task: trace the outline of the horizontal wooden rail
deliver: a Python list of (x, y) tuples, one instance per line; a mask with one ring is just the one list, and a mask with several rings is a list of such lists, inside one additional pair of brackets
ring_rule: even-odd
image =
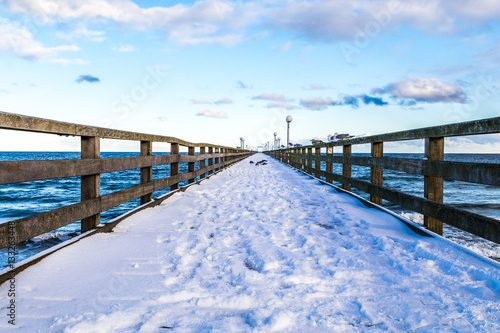
[(473, 135), (500, 133), (500, 117), (479, 120), (446, 125), (437, 126), (417, 129), (363, 137), (358, 137), (346, 140), (342, 140), (325, 143), (317, 145), (310, 145), (299, 147), (302, 148), (317, 148), (351, 145), (375, 143), (380, 142), (402, 141), (409, 140), (415, 140), (436, 137), (451, 137)]
[(188, 147), (203, 147), (210, 146), (220, 148), (228, 148), (234, 150), (243, 150), (230, 147), (215, 145), (208, 143), (194, 143), (168, 136), (155, 135), (110, 129), (76, 124), (57, 121), (9, 113), (0, 111), (0, 129), (5, 129), (44, 133), (62, 135), (78, 136), (83, 137), (94, 137), (138, 141), (148, 141), (159, 142), (176, 143)]
[[(16, 243), (22, 242), (45, 233), (100, 213), (107, 210), (155, 191), (161, 190), (179, 182), (187, 180), (191, 178), (196, 178), (209, 171), (217, 168), (221, 168), (228, 165), (227, 163), (219, 163), (199, 169), (193, 172), (184, 173), (132, 187), (96, 198), (91, 199), (50, 211), (38, 214), (12, 221), (16, 237)], [(0, 224), (0, 249), (9, 245), (8, 239), (10, 230), (9, 223)], [(231, 164), (236, 163), (247, 156), (243, 156), (231, 161)]]
[[(370, 157), (350, 156), (346, 157), (342, 156), (314, 155), (307, 158), (311, 160), (353, 165), (393, 170), (413, 174), (430, 176), (443, 178), (447, 180), (454, 180), (496, 186), (500, 186), (500, 169), (499, 164), (491, 163), (456, 162), (452, 161), (438, 161), (385, 157)], [(301, 157), (301, 154), (285, 154), (285, 156), (294, 158)]]
[(0, 161), (0, 185), (41, 180), (63, 178), (107, 173), (134, 169), (181, 162), (196, 162), (221, 156), (230, 157), (248, 156), (248, 153), (240, 152), (236, 153), (212, 154), (202, 154), (193, 156), (180, 154), (176, 155), (157, 155), (153, 156), (93, 159), (51, 160), (33, 160), (11, 161)]

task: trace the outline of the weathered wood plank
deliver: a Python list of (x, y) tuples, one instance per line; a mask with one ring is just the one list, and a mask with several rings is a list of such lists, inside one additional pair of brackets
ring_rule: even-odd
[[(170, 164), (170, 176), (175, 176), (179, 174), (179, 163), (177, 162), (175, 162)], [(180, 146), (176, 143), (172, 143), (171, 146), (171, 155), (179, 155)], [(170, 191), (175, 190), (179, 188), (179, 184), (177, 183), (170, 185)]]
[[(144, 167), (140, 169), (140, 182), (141, 184), (145, 184), (151, 182), (153, 178), (152, 173), (153, 175), (153, 171), (151, 166), (149, 167)], [(152, 156), (152, 142), (150, 141), (141, 141), (140, 146), (140, 155), (143, 156)], [(142, 196), (140, 200), (142, 206), (143, 205), (152, 200), (152, 193), (145, 194), (147, 195)]]
[[(3, 112), (0, 111), (0, 129), (6, 129), (63, 135), (96, 137), (114, 139), (118, 139), (138, 141), (146, 141), (176, 143), (185, 146), (191, 146), (198, 147), (212, 145), (210, 146), (221, 148), (230, 148), (206, 143), (193, 143), (173, 137), (147, 134), (132, 132), (75, 124), (28, 116)], [(240, 151), (246, 151), (241, 148)]]
[[(321, 161), (315, 161), (315, 170), (321, 170)], [(320, 156), (321, 154), (321, 148), (315, 148), (315, 154), (316, 156)], [(320, 177), (315, 171), (315, 176), (316, 178), (320, 178)]]
[[(439, 203), (443, 203), (443, 178), (435, 177), (426, 175), (424, 178), (424, 196), (429, 200), (434, 201)], [(425, 155), (428, 160), (433, 160), (442, 161), (444, 158), (444, 137), (425, 138)], [(424, 218), (424, 225), (430, 230), (440, 235), (443, 233), (443, 227), (442, 222), (429, 216), (425, 215)]]
[[(194, 172), (195, 170), (195, 162), (189, 162), (188, 165), (188, 172)], [(189, 147), (188, 150), (188, 154), (191, 156), (195, 156), (195, 147)], [(188, 184), (190, 184), (194, 183), (195, 179), (196, 178), (191, 178), (189, 179), (188, 180)]]
[[(458, 162), (446, 161), (434, 161), (414, 159), (408, 159), (388, 157), (365, 157), (353, 156), (349, 157), (337, 156), (312, 156), (312, 160), (318, 160), (340, 164), (347, 163), (353, 165), (393, 170), (420, 175), (426, 175), (443, 178), (446, 180), (455, 180), (495, 186), (500, 186), (500, 169), (499, 164), (491, 163)], [(301, 156), (300, 154), (291, 154), (296, 157)]]
[[(0, 185), (13, 184), (23, 182), (91, 175), (141, 168), (145, 168), (177, 162), (195, 162), (205, 160), (199, 155), (194, 156), (182, 155), (158, 155), (154, 156), (92, 159), (79, 160), (77, 159), (67, 160), (41, 160), (9, 161), (0, 161)], [(234, 157), (243, 156), (248, 156), (248, 153), (229, 154)], [(204, 154), (205, 158), (217, 156), (215, 154)]]
[[(342, 166), (342, 173), (344, 177), (346, 177), (351, 178), (352, 168), (351, 164), (346, 162)], [(351, 145), (344, 145), (343, 148), (343, 156), (346, 157), (350, 157), (352, 153)], [(351, 186), (348, 184), (343, 184), (343, 189), (349, 191), (351, 190)]]
[[(37, 236), (91, 216), (101, 213), (100, 204), (101, 198), (95, 198), (89, 200), (50, 211), (34, 215), (24, 218), (12, 221), (16, 243), (22, 242)], [(9, 246), (8, 240), (9, 234), (9, 223), (4, 223), (0, 225), (0, 249)]]
[[(372, 167), (371, 170), (371, 183), (375, 185), (382, 186), (383, 184), (383, 169), (379, 168), (376, 168)], [(371, 146), (371, 153), (372, 157), (383, 157), (383, 142), (374, 142)], [(377, 197), (372, 195), (370, 195), (370, 201), (371, 201), (376, 204), (381, 205), (382, 205), (382, 198)]]
[[(210, 157), (213, 153), (213, 147), (209, 147), (208, 149), (208, 153), (207, 157), (208, 161), (208, 165), (209, 167), (213, 165), (214, 163), (214, 159), (211, 157)], [(208, 175), (209, 175), (213, 173), (213, 169), (211, 169), (208, 171)]]
[[(206, 148), (204, 147), (200, 147), (200, 153), (199, 157), (201, 157), (199, 167), (200, 165), (200, 170), (202, 170), (205, 168), (206, 164)], [(202, 179), (206, 177), (206, 172), (200, 174), (200, 178)]]
[[(96, 198), (100, 196), (100, 174), (81, 176), (81, 202), (91, 199)], [(100, 137), (85, 137), (81, 137), (81, 159), (100, 159)], [(81, 219), (81, 231), (84, 232), (96, 228), (100, 223), (100, 213)]]
[(399, 141), (423, 139), (431, 137), (448, 137), (474, 135), (500, 133), (500, 117), (495, 117), (486, 119), (451, 124), (396, 132), (357, 138), (326, 143), (314, 146), (305, 146), (305, 148), (314, 147), (340, 146), (347, 145), (366, 144), (374, 142), (382, 142)]
[[(331, 162), (326, 162), (326, 172), (331, 173), (333, 173), (333, 163)], [(327, 147), (326, 155), (328, 156), (332, 156), (334, 151), (333, 147)], [(326, 178), (326, 182), (331, 184), (332, 183), (332, 179), (330, 178)]]

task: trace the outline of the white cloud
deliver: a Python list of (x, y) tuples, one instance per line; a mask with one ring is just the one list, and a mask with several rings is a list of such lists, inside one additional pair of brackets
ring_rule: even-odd
[(196, 98), (192, 98), (191, 101), (194, 104), (213, 104), (209, 101), (204, 99)]
[(271, 49), (277, 50), (283, 52), (289, 51), (290, 50), (292, 46), (292, 42), (287, 42), (280, 45), (274, 47)]
[(305, 89), (310, 90), (323, 90), (328, 89), (330, 88), (326, 87), (323, 85), (319, 83), (315, 83), (311, 84)]
[(77, 65), (86, 65), (90, 63), (89, 61), (81, 59), (69, 59), (62, 58), (58, 58), (54, 59), (51, 59), (47, 62), (60, 64), (64, 65), (68, 65), (72, 64)]
[(224, 118), (227, 118), (227, 115), (223, 112), (219, 110), (213, 109), (209, 109), (207, 110), (201, 111), (196, 114), (198, 116), (203, 116), (222, 119)]
[[(184, 45), (207, 44), (233, 45), (245, 41), (245, 33), (255, 26), (264, 27), (266, 31), (290, 31), (307, 38), (325, 41), (351, 41), (361, 32), (394, 30), (402, 26), (410, 27), (433, 33), (454, 33), (460, 30), (467, 31), (471, 25), (482, 26), (500, 19), (500, 2), (496, 0), (459, 0), (455, 1), (443, 0), (380, 0), (376, 1), (358, 0), (301, 0), (273, 1), (262, 0), (237, 2), (226, 0), (202, 0), (189, 4), (178, 4), (170, 6), (142, 8), (130, 0), (89, 0), (85, 1), (77, 0), (56, 1), (52, 0), (3, 0), (4, 6), (14, 13), (20, 13), (42, 17), (44, 22), (69, 21), (79, 20), (84, 22), (112, 22), (123, 28), (137, 30), (155, 30), (163, 33), (170, 39)], [(78, 33), (89, 38), (98, 41), (105, 37), (98, 31), (82, 30)], [(292, 46), (289, 42), (278, 47), (286, 51)]]
[(60, 52), (73, 52), (81, 50), (77, 45), (65, 45), (53, 47), (44, 47), (41, 43), (36, 41), (28, 28), (21, 26), (17, 23), (6, 19), (0, 18), (0, 50), (5, 50), (10, 51), (20, 57), (31, 60), (46, 60), (52, 62), (56, 62), (63, 59), (56, 59)]
[(70, 33), (57, 32), (57, 36), (62, 39), (65, 39), (73, 41), (73, 40), (82, 38), (85, 40), (95, 42), (102, 42), (106, 39), (104, 31), (100, 31), (90, 30), (84, 27), (82, 27), (69, 32)]
[(313, 98), (301, 99), (300, 102), (301, 106), (302, 106), (310, 110), (312, 110), (317, 111), (326, 109), (328, 107), (337, 104), (333, 100), (329, 98), (315, 97)]
[(254, 100), (263, 100), (277, 102), (286, 102), (290, 100), (284, 95), (275, 94), (267, 93), (263, 93), (259, 95), (251, 98)]
[(297, 107), (289, 103), (279, 102), (276, 102), (272, 103), (268, 103), (266, 107), (270, 109), (273, 108), (283, 109), (288, 110), (293, 110), (297, 108)]
[(217, 105), (224, 104), (232, 104), (235, 102), (231, 99), (226, 97), (224, 97), (219, 100), (215, 102), (213, 103), (215, 104), (219, 104)]
[(209, 0), (197, 1), (190, 6), (181, 4), (168, 7), (161, 7), (141, 8), (130, 0), (117, 0), (113, 1), (97, 0), (82, 1), (78, 0), (68, 0), (55, 3), (51, 0), (5, 0), (5, 3), (12, 12), (19, 13), (43, 15), (47, 21), (63, 20), (106, 21), (114, 22), (127, 29), (144, 30), (156, 30), (164, 32), (169, 38), (181, 44), (189, 45), (202, 44), (215, 44), (232, 45), (238, 43), (242, 40), (242, 34), (235, 33), (238, 28), (247, 25), (256, 13), (252, 8), (256, 5), (252, 3), (246, 4), (242, 3), (238, 4), (225, 0)]
[(115, 51), (122, 53), (126, 53), (135, 51), (135, 47), (131, 45), (125, 45), (114, 49), (117, 50)]
[(404, 81), (393, 83), (381, 89), (374, 89), (374, 92), (379, 93), (388, 93), (397, 98), (412, 99), (416, 101), (433, 103), (436, 102), (454, 102), (465, 103), (467, 99), (466, 93), (459, 87), (451, 84), (440, 82), (439, 80), (431, 78), (431, 79), (422, 78), (418, 77), (419, 78), (414, 78)]

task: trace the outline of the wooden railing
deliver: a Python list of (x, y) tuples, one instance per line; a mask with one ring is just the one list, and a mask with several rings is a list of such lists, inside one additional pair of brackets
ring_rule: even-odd
[[(371, 202), (381, 205), (384, 199), (407, 209), (424, 214), (424, 225), (431, 231), (442, 234), (442, 222), (500, 244), (500, 221), (451, 206), (443, 204), (443, 180), (454, 180), (496, 186), (500, 186), (500, 164), (486, 163), (472, 163), (444, 161), (444, 138), (448, 137), (500, 133), (500, 117), (488, 119), (412, 130), (332, 142), (316, 145), (270, 151), (269, 155), (295, 168), (318, 178), (324, 177), (329, 184), (335, 181), (342, 184), (343, 189), (350, 191), (352, 186), (369, 194)], [(415, 196), (391, 189), (383, 186), (383, 169), (393, 170), (424, 176), (424, 197)], [(416, 159), (383, 157), (383, 142), (425, 139), (425, 160)], [(351, 177), (351, 165), (371, 167), (371, 183)], [(371, 157), (352, 156), (351, 151), (352, 145), (371, 144)], [(343, 146), (343, 156), (333, 156), (333, 146)], [(333, 173), (333, 163), (342, 163), (342, 174)], [(326, 170), (321, 170), (320, 166), (322, 161), (326, 162)], [(314, 160), (315, 168), (311, 167)], [(323, 156), (322, 149), (326, 150)]]
[[(100, 224), (100, 213), (137, 198), (144, 204), (152, 201), (153, 192), (170, 187), (170, 190), (179, 189), (179, 182), (186, 181), (190, 184), (198, 177), (203, 178), (241, 160), (250, 155), (251, 151), (204, 143), (193, 143), (172, 137), (137, 133), (87, 126), (0, 112), (0, 129), (15, 130), (81, 137), (81, 160), (42, 160), (0, 161), (0, 185), (5, 185), (31, 181), (73, 177), (81, 177), (81, 202), (6, 223), (0, 224), (0, 248), (19, 243), (77, 221), (81, 220), (82, 233), (95, 228)], [(100, 196), (100, 174), (125, 170), (140, 169), (140, 184), (126, 189)], [(129, 140), (138, 141), (140, 145), (140, 157), (100, 158), (100, 138)], [(171, 155), (152, 155), (152, 142), (163, 142), (171, 144)], [(153, 180), (153, 166), (170, 164), (170, 177)], [(179, 163), (188, 163), (188, 172), (179, 174)], [(188, 155), (180, 154), (180, 146), (188, 147)], [(199, 169), (195, 170), (196, 162), (199, 162)], [(200, 149), (197, 156), (196, 148)], [(15, 240), (9, 238), (15, 236)]]

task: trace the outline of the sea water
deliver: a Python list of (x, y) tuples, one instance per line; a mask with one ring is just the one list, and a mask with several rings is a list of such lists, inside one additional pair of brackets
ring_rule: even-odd
[[(3, 223), (80, 202), (80, 177), (65, 178), (30, 182), (0, 186), (0, 200), (1, 206), (0, 223)], [(500, 188), (492, 186), (455, 181), (444, 181), (444, 203), (490, 217), (500, 219)], [(80, 234), (80, 222), (76, 222), (17, 245), (17, 262), (34, 255), (52, 246)], [(446, 225), (444, 231), (445, 236), (482, 254), (497, 260), (500, 260), (500, 246)], [(424, 177), (391, 170), (384, 170), (384, 186), (413, 195), (423, 197)], [(140, 184), (140, 169), (101, 174), (101, 196)], [(35, 160), (80, 159), (80, 152), (0, 152), (0, 161), (13, 160)], [(446, 154), (444, 159), (449, 161), (495, 163), (500, 164), (500, 154)], [(140, 199), (135, 199), (100, 214), (101, 221), (106, 222), (138, 206)], [(383, 206), (417, 223), (423, 223), (423, 216), (405, 209), (384, 200)], [(352, 166), (352, 177), (366, 181), (370, 181), (370, 167)], [(153, 166), (153, 180), (169, 177), (170, 173), (170, 165)], [(139, 153), (124, 153), (102, 152), (100, 158), (109, 158), (139, 156)], [(388, 157), (423, 159), (423, 154), (384, 154)], [(7, 251), (3, 248), (0, 252), (0, 262), (2, 267), (7, 267)], [(169, 188), (153, 193), (153, 199), (169, 192)], [(179, 163), (180, 173), (187, 172), (188, 163)], [(333, 172), (342, 174), (341, 164), (333, 164)], [(353, 188), (353, 192), (366, 198), (370, 196)], [(326, 170), (326, 162), (321, 162), (321, 169)], [(369, 156), (369, 154), (352, 154), (356, 156)], [(179, 186), (187, 185), (187, 181), (182, 181)], [(161, 155), (169, 153), (156, 153), (153, 155)], [(198, 162), (195, 168), (200, 168)]]

